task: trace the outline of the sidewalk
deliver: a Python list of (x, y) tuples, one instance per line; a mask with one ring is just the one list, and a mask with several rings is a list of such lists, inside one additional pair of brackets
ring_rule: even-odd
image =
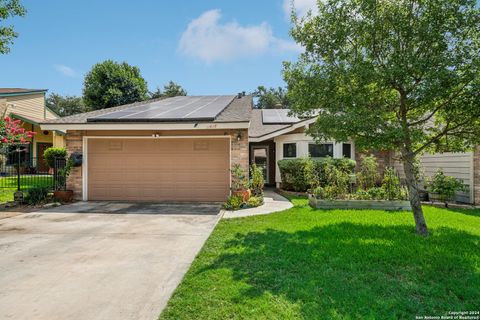
[(258, 207), (245, 209), (234, 211), (223, 211), (223, 218), (229, 219), (234, 218), (268, 214), (285, 210), (293, 207), (293, 204), (288, 200), (282, 196), (278, 194), (272, 190), (264, 190), (264, 204)]

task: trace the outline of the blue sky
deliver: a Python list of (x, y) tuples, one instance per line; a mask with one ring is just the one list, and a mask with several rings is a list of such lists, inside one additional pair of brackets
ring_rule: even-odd
[[(276, 86), (283, 85), (281, 73), (282, 60), (296, 60), (300, 48), (293, 42), (288, 33), (290, 26), (288, 16), (289, 0), (244, 0), (240, 1), (210, 0), (189, 0), (165, 1), (143, 0), (134, 1), (86, 0), (79, 1), (51, 0), (22, 0), (28, 11), (26, 17), (7, 20), (7, 24), (13, 24), (19, 34), (9, 54), (0, 56), (0, 87), (48, 88), (50, 92), (80, 95), (82, 90), (84, 74), (96, 63), (108, 59), (127, 62), (140, 68), (151, 90), (172, 79), (186, 88), (189, 94), (225, 94), (243, 91), (251, 92), (257, 85)], [(296, 9), (301, 12), (314, 5), (315, 0), (295, 0)]]

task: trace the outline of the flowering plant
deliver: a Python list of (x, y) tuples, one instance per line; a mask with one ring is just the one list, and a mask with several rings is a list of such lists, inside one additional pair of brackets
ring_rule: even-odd
[(21, 127), (21, 120), (15, 120), (7, 116), (6, 118), (0, 119), (0, 145), (11, 145), (28, 144), (27, 138), (28, 139), (32, 138), (37, 132), (28, 131), (24, 129), (26, 128)]

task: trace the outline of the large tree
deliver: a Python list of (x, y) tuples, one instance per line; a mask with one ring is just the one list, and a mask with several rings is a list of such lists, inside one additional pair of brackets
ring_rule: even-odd
[(52, 93), (47, 96), (46, 101), (47, 107), (60, 116), (63, 117), (85, 112), (88, 111), (83, 101), (82, 97), (72, 96), (63, 96), (59, 94)]
[(169, 81), (168, 83), (163, 86), (163, 92), (158, 86), (155, 91), (149, 93), (151, 98), (170, 97), (181, 96), (185, 96), (187, 95), (187, 91), (180, 85), (172, 81)]
[[(26, 9), (21, 5), (19, 0), (0, 0), (0, 23), (5, 20), (12, 17), (19, 16), (24, 16), (26, 13)], [(13, 26), (0, 26), (0, 54), (4, 54), (9, 53), (10, 49), (9, 45), (13, 44), (14, 38), (18, 37), (18, 33), (14, 30)]]
[(138, 67), (132, 66), (125, 62), (118, 63), (111, 60), (107, 60), (93, 66), (90, 72), (85, 76), (83, 93), (84, 102), (87, 107), (92, 110), (102, 109), (116, 106), (146, 100), (148, 91), (147, 83), (141, 75)]
[(318, 0), (318, 16), (308, 15), (302, 19), (293, 16), (294, 26), (291, 32), (295, 40), (304, 47), (305, 51), (296, 63), (284, 63), (284, 77), (288, 84), (290, 96), (294, 102), (293, 109), (298, 113), (318, 109), (319, 117), (311, 132), (318, 139), (333, 138), (342, 141), (353, 138), (360, 149), (378, 148), (396, 150), (399, 154), (404, 167), (417, 233), (427, 235), (428, 231), (419, 198), (415, 162), (417, 156), (429, 149), (442, 150), (458, 150), (471, 147), (480, 140), (480, 13), (475, 0)]
[(264, 86), (258, 86), (256, 90), (252, 94), (255, 99), (255, 107), (261, 109), (268, 109), (277, 108), (279, 105), (283, 108), (288, 108), (289, 104), (287, 94), (287, 90), (281, 87), (275, 88), (267, 88)]

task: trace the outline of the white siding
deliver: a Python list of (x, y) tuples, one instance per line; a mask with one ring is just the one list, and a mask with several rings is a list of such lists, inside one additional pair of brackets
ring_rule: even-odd
[(465, 153), (454, 153), (432, 154), (426, 154), (420, 157), (420, 161), (423, 172), (426, 177), (432, 177), (438, 169), (442, 169), (445, 174), (463, 180), (464, 184), (468, 185), (470, 191), (457, 194), (456, 200), (467, 203), (473, 203), (473, 152), (467, 152)]

